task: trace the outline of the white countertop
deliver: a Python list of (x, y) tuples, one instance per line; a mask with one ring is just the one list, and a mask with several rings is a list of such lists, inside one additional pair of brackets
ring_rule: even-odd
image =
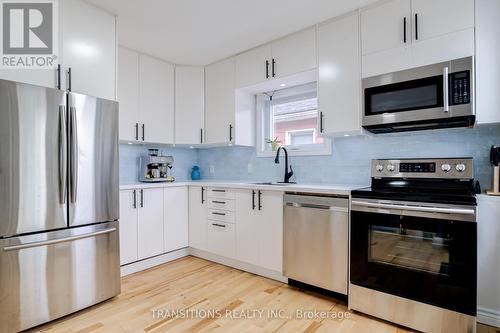
[(345, 195), (349, 195), (352, 190), (369, 186), (369, 185), (334, 184), (304, 184), (276, 185), (254, 184), (259, 182), (257, 181), (250, 181), (246, 182), (240, 181), (224, 181), (203, 180), (199, 181), (183, 181), (168, 183), (169, 182), (153, 183), (143, 183), (139, 182), (130, 184), (123, 184), (119, 186), (121, 190), (129, 189), (148, 188), (164, 188), (182, 186), (197, 186), (216, 187), (235, 188), (244, 189), (271, 190), (285, 192), (300, 192), (324, 194)]

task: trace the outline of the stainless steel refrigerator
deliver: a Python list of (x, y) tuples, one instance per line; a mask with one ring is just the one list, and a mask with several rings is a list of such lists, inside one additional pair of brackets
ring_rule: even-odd
[(120, 293), (118, 217), (119, 213), (118, 156), (118, 103), (84, 95), (9, 81), (0, 80), (0, 332), (17, 332), (66, 315), (112, 297)]

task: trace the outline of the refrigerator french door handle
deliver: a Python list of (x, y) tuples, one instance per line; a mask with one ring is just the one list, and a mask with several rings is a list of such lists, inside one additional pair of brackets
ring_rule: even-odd
[(59, 164), (59, 188), (60, 204), (66, 204), (67, 172), (67, 129), (66, 108), (64, 105), (60, 105), (59, 108)]
[(78, 134), (77, 130), (76, 109), (73, 105), (69, 107), (70, 111), (70, 164), (70, 199), (71, 203), (76, 203), (77, 199), (77, 194), (78, 172)]
[(4, 247), (3, 250), (7, 252), (10, 251), (19, 250), (36, 247), (51, 245), (61, 243), (74, 241), (87, 238), (94, 237), (101, 235), (108, 234), (118, 230), (115, 228), (108, 229), (99, 231), (80, 235), (72, 236), (64, 238), (38, 242), (34, 242), (23, 244)]

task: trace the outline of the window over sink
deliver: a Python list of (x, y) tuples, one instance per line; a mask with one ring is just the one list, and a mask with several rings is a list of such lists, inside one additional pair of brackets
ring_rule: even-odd
[(331, 140), (320, 135), (317, 127), (319, 114), (318, 110), (317, 87), (316, 81), (307, 84), (259, 94), (257, 96), (258, 123), (257, 130), (257, 155), (262, 157), (274, 155), (278, 147), (285, 146), (291, 155), (324, 155), (331, 154)]

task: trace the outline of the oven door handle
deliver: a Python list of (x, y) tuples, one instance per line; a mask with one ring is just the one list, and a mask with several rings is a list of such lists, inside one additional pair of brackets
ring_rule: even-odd
[(475, 215), (476, 213), (474, 209), (460, 208), (451, 208), (437, 207), (415, 206), (399, 205), (391, 204), (379, 203), (360, 201), (353, 200), (352, 205), (367, 207), (387, 209), (400, 210), (413, 211), (433, 213), (459, 214), (464, 215)]

